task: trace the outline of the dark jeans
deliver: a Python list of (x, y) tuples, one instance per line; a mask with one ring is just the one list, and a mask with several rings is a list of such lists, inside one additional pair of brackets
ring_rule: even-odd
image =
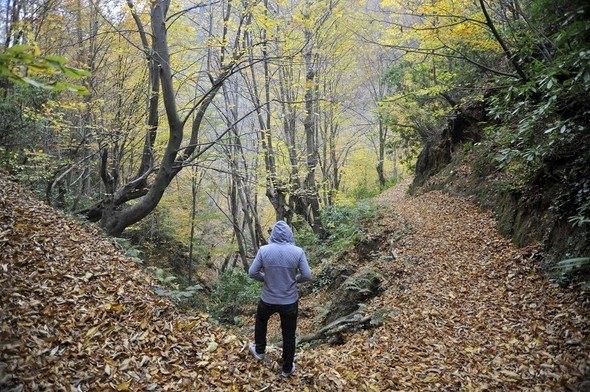
[(279, 313), (280, 317), (283, 342), (283, 351), (282, 355), (283, 361), (283, 371), (290, 372), (292, 368), (295, 351), (295, 336), (298, 312), (298, 302), (286, 305), (270, 304), (260, 300), (257, 308), (255, 328), (255, 336), (256, 352), (260, 354), (264, 354), (266, 347), (266, 340), (268, 320), (275, 313)]

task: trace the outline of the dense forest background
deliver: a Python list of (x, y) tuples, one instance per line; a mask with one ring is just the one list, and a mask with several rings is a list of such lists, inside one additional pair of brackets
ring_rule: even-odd
[(170, 290), (162, 293), (183, 300), (202, 290), (218, 305), (238, 296), (248, 303), (258, 290), (241, 272), (266, 240), (268, 227), (278, 218), (293, 224), (298, 242), (310, 250), (312, 263), (346, 250), (364, 234), (360, 224), (377, 213), (369, 198), (415, 172), (412, 192), (441, 188), (469, 195), (497, 213), (502, 230), (521, 244), (543, 240), (548, 264), (559, 264), (565, 276), (581, 277), (588, 272), (588, 228), (590, 224), (590, 167), (588, 94), (590, 87), (589, 9), (584, 1), (504, 0), (267, 1), (3, 0), (0, 21), (0, 163), (3, 172), (32, 190), (48, 204), (88, 222), (96, 222), (131, 255), (143, 261)]

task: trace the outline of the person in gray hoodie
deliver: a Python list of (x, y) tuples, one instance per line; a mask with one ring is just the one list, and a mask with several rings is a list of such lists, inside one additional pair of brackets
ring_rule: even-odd
[(249, 270), (250, 277), (264, 283), (260, 301), (257, 307), (255, 327), (255, 342), (248, 345), (252, 354), (258, 361), (264, 359), (266, 344), (267, 324), (271, 315), (278, 312), (280, 316), (283, 343), (283, 356), (282, 376), (289, 377), (294, 371), (295, 338), (298, 310), (298, 304), (299, 296), (297, 284), (311, 279), (311, 271), (304, 250), (294, 244), (293, 230), (284, 221), (278, 220), (273, 227), (268, 245), (261, 246)]

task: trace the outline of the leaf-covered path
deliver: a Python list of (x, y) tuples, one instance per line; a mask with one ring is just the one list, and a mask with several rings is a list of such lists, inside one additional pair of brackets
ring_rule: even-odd
[[(126, 259), (95, 229), (80, 226), (27, 195), (18, 186), (0, 179), (0, 296), (2, 311), (0, 318), (0, 389), (38, 390), (332, 390), (581, 390), (584, 375), (588, 376), (588, 304), (579, 293), (563, 290), (549, 283), (532, 261), (533, 247), (518, 249), (498, 234), (493, 219), (464, 200), (434, 191), (416, 198), (406, 197), (404, 185), (386, 192), (379, 201), (385, 207), (377, 227), (398, 224), (400, 219), (410, 224), (413, 232), (394, 244), (396, 260), (375, 262), (386, 278), (386, 291), (367, 305), (367, 311), (378, 309), (388, 312), (382, 327), (348, 336), (344, 345), (303, 350), (298, 355), (299, 371), (291, 380), (280, 380), (276, 363), (254, 363), (247, 354), (244, 340), (200, 315), (183, 315), (169, 303), (153, 294), (151, 281), (134, 262)], [(278, 350), (271, 350), (270, 358), (278, 358)]]
[(588, 301), (581, 300), (580, 293), (568, 292), (550, 283), (532, 259), (535, 247), (517, 248), (498, 233), (494, 219), (465, 200), (436, 191), (414, 198), (405, 195), (406, 186), (398, 186), (383, 194), (378, 200), (385, 210), (380, 226), (394, 226), (400, 218), (411, 225), (412, 233), (395, 246), (396, 260), (380, 262), (380, 269), (388, 278), (387, 291), (371, 303), (367, 310), (386, 309), (390, 314), (382, 328), (353, 336), (344, 347), (331, 348), (312, 354), (334, 381), (344, 379), (348, 385), (358, 389), (391, 390), (583, 390), (582, 382), (589, 377)]

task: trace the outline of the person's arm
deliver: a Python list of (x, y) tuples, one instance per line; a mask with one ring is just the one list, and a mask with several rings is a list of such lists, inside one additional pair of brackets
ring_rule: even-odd
[(260, 249), (259, 249), (256, 256), (253, 261), (252, 264), (249, 269), (249, 276), (253, 279), (263, 282), (264, 282), (264, 274), (262, 271), (263, 265), (262, 260), (261, 253)]
[(311, 279), (312, 275), (311, 271), (304, 251), (303, 251), (299, 260), (298, 269), (299, 269), (299, 273), (296, 278), (297, 282), (299, 283), (307, 281)]

